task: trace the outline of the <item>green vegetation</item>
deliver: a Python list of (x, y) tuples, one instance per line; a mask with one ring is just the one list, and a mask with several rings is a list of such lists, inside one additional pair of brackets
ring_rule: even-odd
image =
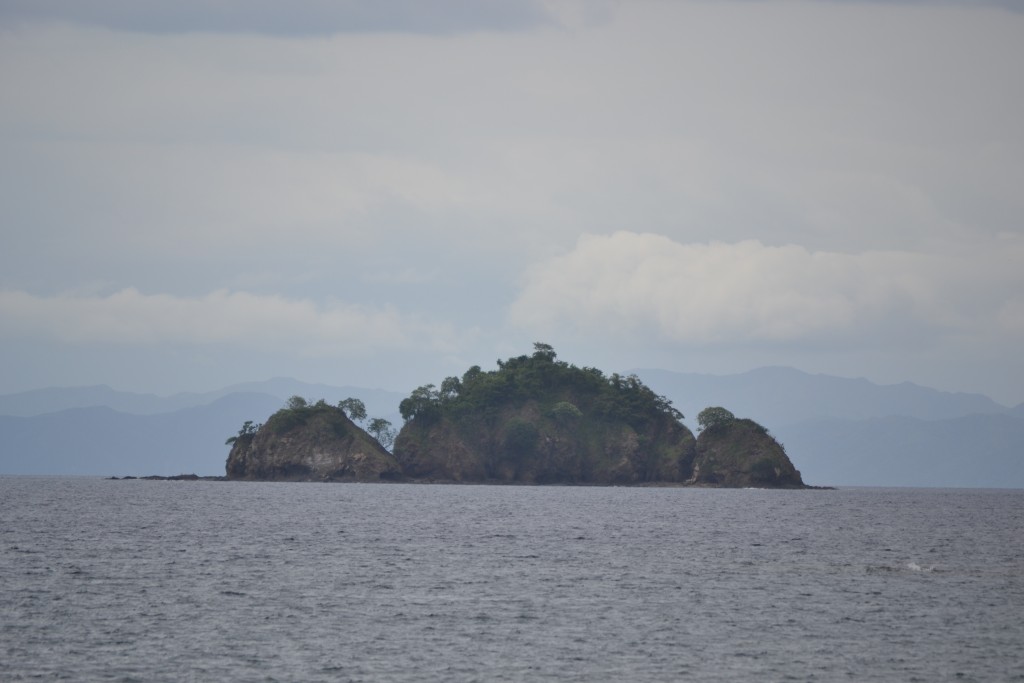
[[(305, 425), (315, 416), (321, 415), (330, 418), (330, 424), (338, 436), (345, 436), (350, 430), (346, 420), (336, 419), (344, 416), (350, 420), (362, 422), (368, 417), (365, 405), (360, 399), (350, 397), (341, 401), (334, 407), (321, 398), (314, 403), (301, 396), (295, 395), (286, 400), (285, 406), (270, 416), (265, 424), (255, 424), (251, 421), (246, 421), (237, 435), (231, 437), (226, 441), (226, 445), (233, 445), (238, 441), (250, 442), (261, 428), (265, 427), (270, 433), (281, 435)], [(394, 440), (395, 434), (390, 422), (381, 418), (374, 418), (370, 423), (369, 431), (385, 448), (389, 448)]]
[(287, 401), (286, 405), (268, 418), (265, 427), (272, 434), (281, 435), (306, 425), (313, 416), (321, 415), (331, 418), (331, 426), (339, 436), (343, 436), (347, 433), (348, 428), (345, 420), (336, 419), (345, 415), (342, 409), (328, 404), (322, 399), (311, 405), (304, 397), (294, 396)]
[(557, 421), (563, 424), (568, 424), (577, 419), (582, 417), (582, 412), (573, 403), (566, 401), (560, 401), (553, 406), (550, 411), (550, 415)]
[(401, 402), (399, 408), (400, 413), (404, 420), (408, 421), (418, 416), (423, 422), (440, 416), (441, 396), (432, 383), (415, 389), (410, 396)]
[(477, 414), (492, 417), (504, 406), (521, 404), (532, 399), (542, 402), (546, 411), (562, 420), (585, 415), (580, 407), (565, 398), (573, 396), (583, 397), (587, 403), (587, 413), (595, 417), (624, 422), (635, 428), (643, 428), (664, 416), (679, 422), (684, 416), (673, 407), (670, 400), (653, 392), (634, 375), (623, 377), (615, 373), (607, 377), (597, 368), (581, 368), (556, 359), (556, 354), (550, 345), (538, 342), (533, 355), (497, 361), (498, 370), (483, 372), (479, 366), (473, 366), (461, 378), (447, 377), (438, 389), (432, 384), (421, 386), (399, 404), (400, 413), (407, 422), (415, 418), (423, 422), (433, 421), (443, 416)]
[(367, 430), (384, 448), (390, 451), (397, 433), (390, 421), (382, 418), (374, 418), (370, 420)]
[(753, 420), (736, 418), (723, 409), (718, 408), (711, 414), (726, 419), (712, 422), (703, 430), (697, 444), (696, 466), (699, 473), (697, 483), (724, 486), (755, 486), (800, 488), (804, 486), (801, 476), (787, 456), (782, 445), (772, 438), (767, 429)]
[(353, 421), (361, 422), (365, 420), (367, 416), (366, 408), (363, 402), (359, 399), (350, 397), (339, 402), (338, 407)]
[(414, 475), (469, 480), (596, 482), (679, 481), (687, 471), (694, 438), (669, 400), (648, 388), (635, 375), (623, 376), (559, 361), (551, 345), (536, 342), (533, 354), (497, 361), (497, 370), (485, 371), (478, 366), (471, 367), (460, 377), (447, 377), (438, 385), (430, 384), (416, 388), (399, 406), (405, 425), (395, 441), (395, 455)]
[(251, 440), (262, 426), (261, 424), (255, 424), (250, 420), (246, 420), (237, 435), (230, 437), (225, 441), (225, 445), (234, 445), (238, 440), (247, 441), (251, 441)]
[(735, 421), (735, 415), (730, 411), (724, 408), (715, 406), (716, 407), (707, 407), (698, 414), (698, 431), (711, 430), (729, 425)]

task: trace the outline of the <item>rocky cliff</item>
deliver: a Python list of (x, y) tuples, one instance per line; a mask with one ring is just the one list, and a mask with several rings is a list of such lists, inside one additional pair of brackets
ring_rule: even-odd
[[(411, 478), (444, 481), (510, 483), (633, 484), (649, 482), (684, 482), (690, 475), (694, 452), (694, 436), (680, 423), (638, 428), (623, 422), (580, 416), (570, 423), (552, 418), (544, 401), (530, 400), (522, 404), (503, 407), (482, 426), (477, 416), (443, 417), (431, 422), (418, 417), (406, 425), (395, 442), (395, 455), (404, 472)], [(586, 406), (586, 402), (577, 397), (578, 403)]]
[(297, 481), (379, 481), (401, 477), (401, 469), (393, 456), (368, 434), (349, 419), (342, 409), (321, 402), (314, 405), (283, 409), (274, 414), (259, 429), (245, 430), (235, 439), (226, 464), (227, 479)]

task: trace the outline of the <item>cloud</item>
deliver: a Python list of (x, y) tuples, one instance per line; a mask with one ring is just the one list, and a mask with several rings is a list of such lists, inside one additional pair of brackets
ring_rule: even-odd
[(221, 345), (266, 351), (286, 351), (298, 355), (332, 357), (382, 348), (404, 349), (425, 347), (447, 353), (456, 346), (454, 331), (447, 326), (429, 323), (387, 307), (374, 309), (338, 302), (320, 305), (308, 300), (223, 290), (192, 298), (161, 294), (144, 294), (130, 287), (106, 296), (69, 294), (42, 297), (20, 290), (0, 290), (0, 319), (4, 320), (3, 337), (24, 336), (73, 344), (107, 343), (125, 345)]
[(1007, 292), (1022, 292), (1024, 279), (1012, 264), (1021, 256), (1019, 247), (999, 258), (972, 258), (902, 252), (868, 252), (853, 254), (809, 250), (800, 246), (767, 246), (756, 240), (683, 244), (660, 235), (619, 232), (609, 236), (583, 236), (572, 251), (533, 268), (509, 315), (515, 325), (541, 330), (568, 324), (586, 333), (624, 334), (686, 344), (806, 343), (826, 340), (832, 344), (862, 343), (880, 335), (889, 341), (947, 334), (963, 334), (984, 328), (985, 332), (1013, 333), (1013, 299)]
[(992, 6), (1015, 12), (1023, 12), (1024, 8), (1018, 0), (829, 0), (832, 2), (848, 4), (900, 4), (926, 7), (947, 6), (954, 7), (958, 6), (965, 7)]
[(157, 2), (133, 0), (7, 0), (0, 7), (0, 25), (42, 21), (91, 25), (122, 31), (160, 34), (193, 32), (246, 33), (293, 36), (362, 32), (395, 32), (445, 34), (475, 31), (519, 30), (549, 23), (551, 18), (541, 5), (533, 0), (433, 0), (429, 3), (418, 0), (296, 0), (286, 3), (269, 0), (182, 0)]
[[(1024, 98), (1017, 67), (1024, 59), (1024, 16), (983, 7), (847, 1), (657, 2), (604, 3), (605, 20), (588, 23), (589, 0), (486, 3), (465, 1), (264, 5), (221, 2), (109, 2), (0, 1), (0, 79), (12, 94), (0, 109), (0, 289), (28, 296), (28, 313), (0, 318), (7, 367), (36, 367), (55, 376), (53, 354), (33, 339), (107, 339), (81, 309), (114, 310), (116, 293), (132, 286), (149, 305), (212, 307), (210, 292), (275, 294), (312, 334), (262, 328), (254, 311), (243, 343), (311, 354), (316, 338), (328, 349), (361, 343), (325, 329), (331, 317), (396, 330), (383, 344), (449, 339), (447, 331), (424, 321), (449, 321), (458, 331), (481, 328), (476, 350), (462, 343), (458, 355), (471, 364), (520, 351), (520, 339), (552, 341), (570, 357), (596, 350), (588, 362), (621, 369), (649, 362), (653, 342), (668, 368), (717, 356), (719, 372), (785, 362), (819, 372), (870, 373), (880, 366), (863, 354), (869, 342), (887, 370), (873, 377), (986, 390), (983, 368), (1020, 401), (1021, 279), (1009, 273), (1009, 254), (990, 243), (1021, 238)], [(180, 338), (182, 344), (216, 344), (219, 321), (165, 330), (143, 312), (112, 316), (119, 325), (141, 320), (126, 338)], [(387, 362), (324, 362), (325, 371), (374, 373), (402, 366), (411, 386), (431, 379), (422, 353), (388, 353)], [(73, 376), (111, 382), (86, 355), (102, 344), (50, 344)], [(160, 371), (179, 386), (194, 357), (232, 353), (229, 340), (219, 347), (188, 347)], [(497, 13), (536, 9), (554, 29), (464, 31), (456, 26), (529, 27)], [(284, 12), (311, 23), (304, 28), (277, 19), (256, 26), (259, 12)], [(109, 353), (168, 356), (149, 340)], [(268, 366), (296, 362), (294, 355), (252, 353)], [(592, 333), (582, 341), (558, 335), (568, 326)], [(516, 330), (502, 324), (516, 298)], [(603, 264), (613, 288), (587, 270)], [(945, 352), (918, 350), (946, 338)], [(679, 354), (682, 344), (705, 344), (692, 354)], [(620, 229), (655, 234), (622, 239)], [(377, 12), (361, 24), (354, 11)]]

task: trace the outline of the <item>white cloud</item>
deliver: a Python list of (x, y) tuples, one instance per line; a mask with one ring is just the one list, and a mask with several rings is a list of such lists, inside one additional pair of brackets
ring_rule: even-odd
[[(874, 375), (983, 390), (996, 383), (1020, 401), (1021, 240), (1024, 96), (1018, 65), (1024, 61), (1024, 16), (966, 2), (611, 2), (544, 0), (509, 5), (540, 8), (553, 22), (522, 31), (436, 29), (437, 14), (468, 3), (315, 3), (267, 11), (319, 16), (326, 38), (277, 24), (267, 33), (209, 15), (224, 7), (238, 15), (240, 2), (167, 4), (162, 15), (106, 11), (118, 3), (0, 2), (0, 79), (11, 93), (0, 110), (0, 290), (6, 290), (0, 328), (6, 367), (54, 368), (47, 346), (30, 339), (95, 340), (86, 345), (54, 344), (65, 367), (110, 381), (84, 354), (109, 339), (134, 340), (176, 384), (209, 348), (191, 347), (167, 360), (159, 339), (257, 350), (261, 368), (294, 361), (293, 353), (415, 343), (416, 349), (349, 364), (345, 372), (403, 367), (416, 385), (429, 348), (453, 336), (427, 321), (446, 320), (458, 328), (458, 358), (472, 361), (521, 352), (518, 334), (568, 346), (566, 326), (594, 333), (581, 344), (610, 367), (634, 367), (658, 341), (667, 367), (720, 354), (720, 372), (785, 362), (820, 371)], [(408, 27), (338, 33), (333, 20), (358, 4)], [(513, 309), (518, 331), (500, 324), (526, 266), (541, 260)], [(500, 3), (470, 3), (479, 29)], [(474, 326), (484, 340), (472, 352), (462, 335)], [(678, 354), (681, 344), (707, 344), (693, 354)], [(370, 341), (346, 336), (362, 326)], [(623, 228), (660, 235), (615, 235)], [(98, 281), (103, 297), (81, 289)], [(278, 313), (272, 330), (259, 316)], [(327, 294), (360, 306), (324, 302)], [(614, 332), (632, 333), (615, 345)]]
[(534, 267), (511, 311), (511, 322), (534, 330), (569, 325), (585, 332), (631, 336), (688, 344), (827, 341), (841, 345), (880, 336), (893, 339), (978, 331), (1012, 333), (1010, 293), (1023, 291), (1024, 276), (1016, 274), (1020, 248), (985, 258), (888, 252), (841, 253), (809, 250), (800, 246), (767, 246), (757, 241), (681, 244), (661, 235), (619, 232), (609, 236), (583, 236), (572, 251)]
[(179, 344), (195, 345), (228, 344), (238, 348), (289, 352), (300, 355), (337, 356), (383, 348), (398, 349), (425, 347), (445, 353), (456, 347), (455, 333), (447, 326), (429, 323), (390, 308), (372, 309), (340, 302), (319, 305), (310, 300), (223, 290), (192, 298), (161, 294), (144, 294), (131, 287), (106, 296), (69, 294), (42, 297), (18, 290), (0, 290), (0, 317), (3, 321), (4, 337), (25, 336), (74, 344), (105, 343), (132, 345)]

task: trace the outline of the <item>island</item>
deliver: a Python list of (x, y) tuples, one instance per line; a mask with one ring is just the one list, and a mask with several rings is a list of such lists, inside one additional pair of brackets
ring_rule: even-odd
[(368, 432), (355, 423), (367, 417), (360, 401), (350, 398), (336, 406), (295, 397), (261, 426), (248, 422), (228, 442), (233, 446), (226, 462), (226, 479), (304, 481), (398, 481), (515, 484), (612, 485), (685, 485), (696, 486), (805, 488), (799, 472), (769, 431), (752, 420), (735, 418), (725, 407), (709, 407), (698, 415), (699, 436), (695, 436), (668, 399), (655, 393), (634, 375), (605, 374), (594, 367), (579, 367), (559, 360), (550, 344), (536, 343), (533, 353), (500, 361), (492, 372), (473, 365), (461, 376), (417, 388), (398, 406), (404, 422), (396, 436), (384, 420), (374, 419)]
[(237, 436), (227, 439), (232, 446), (226, 465), (226, 477), (230, 480), (299, 481), (374, 481), (401, 479), (403, 473), (394, 456), (375, 438), (356, 424), (348, 413), (357, 419), (366, 412), (360, 401), (349, 399), (334, 407), (321, 400), (311, 404), (297, 396), (291, 398), (286, 406), (272, 415), (264, 424), (245, 423)]

